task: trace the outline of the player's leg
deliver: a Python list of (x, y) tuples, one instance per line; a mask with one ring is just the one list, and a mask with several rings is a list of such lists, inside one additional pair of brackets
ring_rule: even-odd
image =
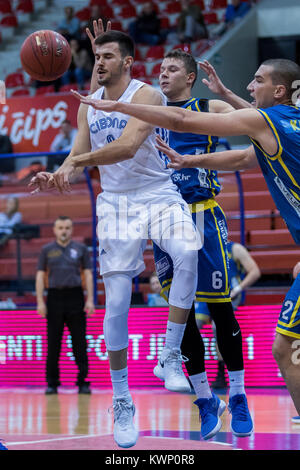
[(276, 330), (276, 335), (273, 346), (273, 354), (283, 377), (298, 413), (300, 416), (300, 311), (299, 307), (300, 303), (300, 275), (298, 275), (285, 298), (277, 325)]
[(48, 289), (47, 306), (47, 349), (46, 372), (46, 378), (48, 386), (46, 392), (48, 394), (57, 393), (57, 388), (60, 384), (59, 377), (59, 360), (64, 324), (63, 300), (57, 290)]
[(138, 432), (134, 426), (133, 419), (135, 412), (135, 408), (129, 391), (128, 382), (127, 354), (128, 348), (128, 327), (127, 323), (132, 291), (132, 275), (125, 273), (112, 273), (103, 275), (106, 299), (106, 310), (103, 329), (106, 346), (108, 352), (111, 378), (113, 390), (114, 430), (114, 438), (118, 445), (125, 448), (135, 445), (138, 437)]

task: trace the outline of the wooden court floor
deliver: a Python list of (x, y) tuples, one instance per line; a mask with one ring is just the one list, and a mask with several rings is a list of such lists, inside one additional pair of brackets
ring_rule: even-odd
[[(227, 409), (222, 417), (222, 429), (212, 440), (202, 441), (199, 431), (198, 409), (193, 403), (195, 396), (191, 394), (180, 394), (168, 392), (163, 389), (152, 389), (150, 390), (133, 390), (132, 394), (136, 407), (135, 420), (141, 434), (136, 445), (129, 451), (140, 450), (228, 450), (300, 450), (300, 425), (291, 423), (291, 418), (297, 414), (286, 389), (247, 389), (249, 407), (254, 421), (255, 429), (253, 435), (245, 438), (236, 438), (230, 431), (230, 415)], [(120, 450), (113, 440), (113, 414), (108, 410), (111, 406), (111, 390), (92, 390), (92, 395), (78, 395), (75, 389), (60, 388), (58, 395), (46, 396), (41, 389), (0, 389), (0, 437), (4, 442), (9, 451), (18, 450)], [(228, 397), (224, 392), (217, 394), (228, 402)]]

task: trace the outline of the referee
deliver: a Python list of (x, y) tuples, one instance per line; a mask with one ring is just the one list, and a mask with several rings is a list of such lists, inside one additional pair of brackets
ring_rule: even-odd
[[(71, 334), (73, 352), (78, 369), (77, 384), (79, 393), (91, 393), (89, 384), (86, 380), (88, 373), (88, 364), (86, 334), (86, 312), (89, 317), (94, 312), (93, 291), (93, 282), (90, 257), (86, 245), (72, 240), (72, 220), (66, 216), (60, 216), (55, 220), (53, 229), (56, 240), (42, 247), (38, 263), (36, 278), (37, 311), (40, 316), (47, 319), (47, 331), (48, 349), (46, 371), (46, 378), (48, 386), (45, 394), (57, 394), (57, 388), (60, 384), (59, 377), (59, 368), (58, 364), (64, 327), (66, 324)], [(84, 299), (81, 276), (82, 270), (83, 272), (87, 296), (86, 303)], [(46, 272), (48, 276), (48, 296), (45, 304), (44, 296)]]

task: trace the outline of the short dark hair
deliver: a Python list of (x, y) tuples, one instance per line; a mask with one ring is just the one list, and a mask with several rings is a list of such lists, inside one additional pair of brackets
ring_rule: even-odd
[(272, 67), (271, 75), (272, 83), (275, 85), (285, 85), (288, 98), (291, 98), (293, 93), (297, 87), (293, 86), (294, 82), (300, 79), (300, 68), (298, 64), (293, 61), (286, 59), (278, 58), (280, 59), (269, 59), (264, 61), (261, 65), (264, 65)]
[(171, 50), (165, 54), (164, 58), (172, 58), (180, 60), (183, 62), (187, 73), (192, 73), (192, 71), (195, 75), (195, 79), (192, 86), (193, 86), (196, 81), (198, 73), (197, 67), (197, 63), (193, 56), (190, 54), (179, 48)]
[(127, 57), (125, 56), (130, 56), (134, 57), (135, 51), (134, 43), (130, 36), (122, 32), (118, 31), (111, 30), (102, 34), (96, 38), (95, 43), (97, 45), (102, 45), (107, 43), (114, 42), (118, 43), (120, 51), (122, 58)]
[(72, 220), (69, 216), (61, 215), (56, 218), (54, 223), (57, 221), (61, 221), (70, 220), (72, 223)]

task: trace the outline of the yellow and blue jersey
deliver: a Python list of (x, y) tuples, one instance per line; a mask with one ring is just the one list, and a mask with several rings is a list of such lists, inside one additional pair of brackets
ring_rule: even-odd
[(279, 211), (296, 243), (300, 245), (300, 111), (296, 106), (280, 105), (264, 109), (258, 109), (258, 112), (263, 116), (271, 130), (277, 142), (277, 149), (275, 155), (269, 155), (260, 145), (257, 141), (252, 140), (257, 157), (270, 192), (275, 203)]
[[(172, 180), (177, 186), (182, 196), (189, 204), (214, 197), (219, 193), (221, 188), (218, 179), (216, 171), (199, 168), (187, 168), (172, 172)], [(175, 150), (180, 154), (191, 155), (215, 152), (218, 141), (218, 137), (214, 136), (189, 133), (182, 133), (171, 131), (169, 133), (169, 143), (171, 148)], [(185, 109), (197, 112), (208, 112), (208, 105), (209, 101), (206, 99), (192, 98), (186, 101), (180, 102), (168, 103), (168, 106), (179, 106)]]

